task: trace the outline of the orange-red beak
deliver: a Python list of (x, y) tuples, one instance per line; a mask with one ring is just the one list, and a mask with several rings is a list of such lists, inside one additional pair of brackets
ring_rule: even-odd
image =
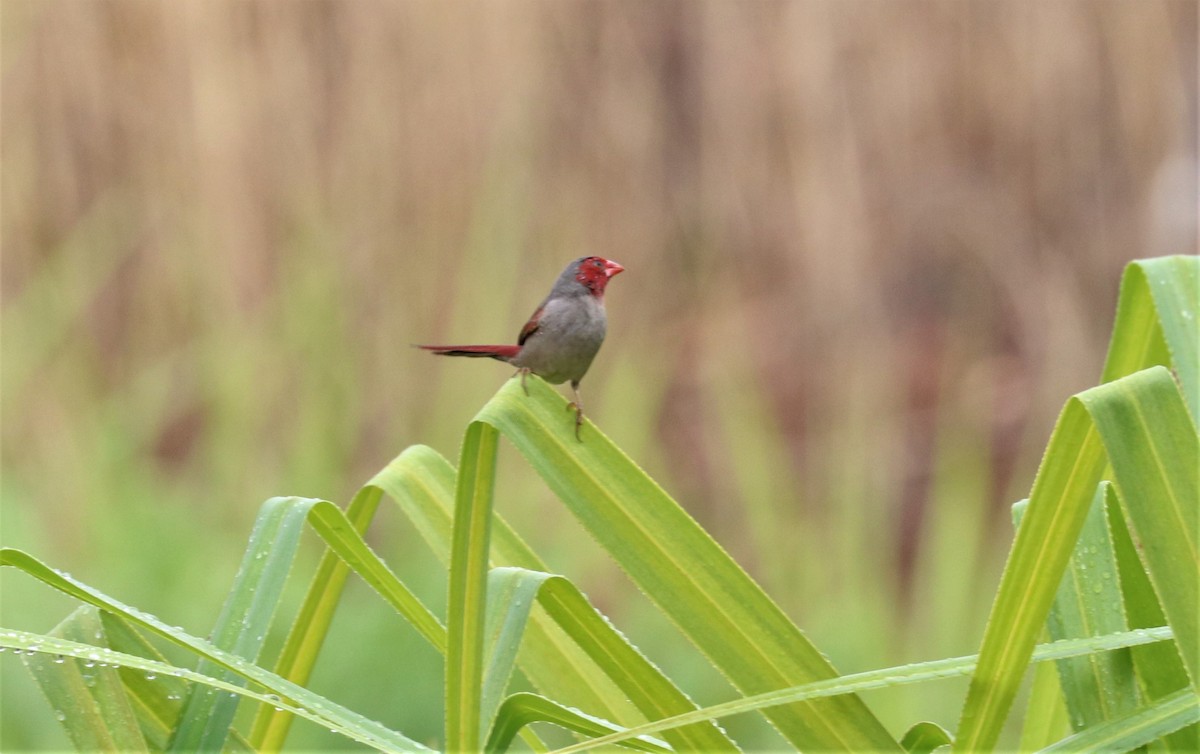
[(605, 260), (605, 271), (608, 278), (610, 278), (624, 271), (626, 269), (619, 263), (612, 260)]

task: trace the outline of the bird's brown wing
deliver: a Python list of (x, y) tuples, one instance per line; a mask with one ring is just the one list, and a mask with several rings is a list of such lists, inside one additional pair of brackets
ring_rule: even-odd
[(527, 339), (538, 330), (540, 319), (544, 311), (544, 305), (536, 310), (521, 330), (517, 341), (518, 345), (524, 345)]

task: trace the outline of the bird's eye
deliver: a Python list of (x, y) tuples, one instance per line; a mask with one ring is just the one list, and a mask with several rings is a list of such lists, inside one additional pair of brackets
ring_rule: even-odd
[(597, 259), (594, 263), (594, 265), (598, 268), (603, 266), (600, 260)]

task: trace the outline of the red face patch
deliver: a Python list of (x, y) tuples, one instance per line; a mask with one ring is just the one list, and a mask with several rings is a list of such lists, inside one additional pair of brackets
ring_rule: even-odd
[(577, 281), (592, 291), (593, 295), (602, 296), (609, 279), (624, 269), (621, 265), (597, 256), (593, 256), (582, 259), (575, 277)]

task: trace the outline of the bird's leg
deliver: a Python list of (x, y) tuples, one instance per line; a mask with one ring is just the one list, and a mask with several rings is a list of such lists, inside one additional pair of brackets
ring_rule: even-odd
[(579, 381), (571, 381), (570, 385), (575, 399), (566, 406), (568, 410), (573, 409), (576, 411), (575, 422), (575, 432), (577, 440), (581, 441), (580, 431), (583, 420), (583, 406), (578, 389), (579, 385)]
[(526, 378), (530, 372), (530, 368), (519, 368), (513, 376), (520, 375), (522, 389), (527, 397), (529, 393), (526, 382)]

